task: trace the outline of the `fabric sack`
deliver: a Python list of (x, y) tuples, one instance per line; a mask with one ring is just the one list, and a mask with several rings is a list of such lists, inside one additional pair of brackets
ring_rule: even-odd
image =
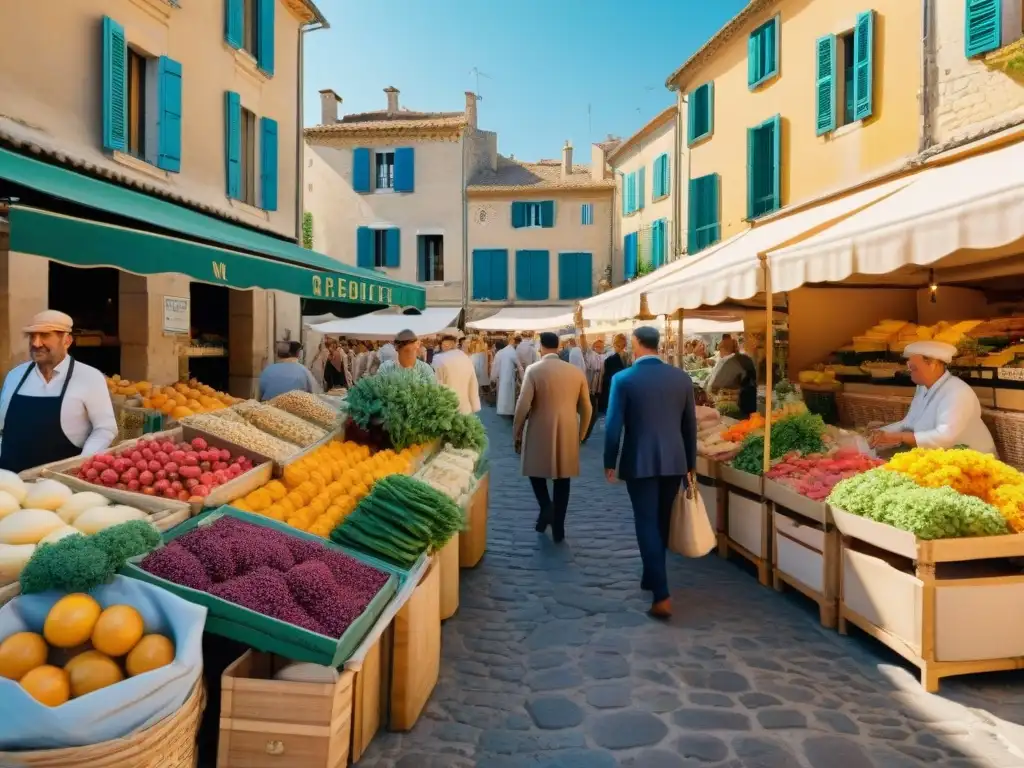
[(705, 556), (717, 546), (717, 537), (710, 523), (701, 495), (697, 489), (695, 483), (691, 483), (688, 489), (681, 489), (676, 499), (670, 520), (669, 549), (685, 557), (693, 558)]

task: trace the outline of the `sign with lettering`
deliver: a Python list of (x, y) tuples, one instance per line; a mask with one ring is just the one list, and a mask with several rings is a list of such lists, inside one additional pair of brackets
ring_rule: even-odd
[(188, 334), (190, 330), (190, 298), (164, 296), (164, 309), (163, 330), (164, 334)]
[(370, 281), (348, 277), (342, 275), (332, 276), (313, 275), (312, 280), (312, 296), (319, 298), (344, 300), (374, 304), (391, 305), (393, 289), (387, 286), (383, 286)]

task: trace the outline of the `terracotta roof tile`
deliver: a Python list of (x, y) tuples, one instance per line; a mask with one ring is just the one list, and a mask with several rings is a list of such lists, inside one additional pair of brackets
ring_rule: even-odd
[(331, 124), (321, 124), (304, 130), (305, 136), (323, 136), (368, 133), (383, 131), (399, 132), (413, 130), (456, 129), (468, 125), (464, 112), (435, 113), (402, 111), (390, 114), (382, 111), (348, 115), (338, 122)]
[(596, 181), (592, 178), (590, 166), (574, 165), (571, 174), (566, 178), (562, 177), (560, 160), (543, 160), (531, 163), (518, 161), (499, 155), (497, 171), (487, 170), (480, 172), (470, 179), (469, 188), (488, 189), (587, 188), (603, 189), (615, 187), (612, 179)]

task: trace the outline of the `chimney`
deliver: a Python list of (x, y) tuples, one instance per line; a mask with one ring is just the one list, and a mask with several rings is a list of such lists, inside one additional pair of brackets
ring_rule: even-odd
[(573, 148), (569, 140), (566, 141), (562, 151), (562, 166), (561, 173), (563, 180), (572, 174), (573, 166)]
[(473, 129), (477, 129), (477, 97), (475, 93), (466, 90), (465, 95), (465, 115), (468, 126)]
[(593, 144), (591, 156), (591, 175), (593, 181), (601, 181), (605, 179), (606, 173), (606, 154), (604, 148), (599, 144)]
[(321, 124), (326, 125), (330, 125), (338, 122), (338, 105), (343, 101), (332, 89), (325, 89), (320, 91), (321, 109)]
[(383, 89), (387, 96), (387, 113), (390, 115), (397, 113), (399, 110), (399, 90), (392, 86)]

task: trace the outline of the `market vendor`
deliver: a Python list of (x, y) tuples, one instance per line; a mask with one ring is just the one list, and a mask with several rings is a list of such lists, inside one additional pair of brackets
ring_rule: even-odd
[(888, 425), (872, 433), (869, 444), (882, 451), (917, 447), (928, 448), (952, 448), (961, 444), (979, 452), (996, 455), (996, 447), (991, 434), (981, 418), (981, 406), (977, 396), (969, 384), (949, 373), (947, 368), (956, 354), (956, 346), (936, 341), (919, 341), (907, 345), (904, 352), (911, 378), (917, 388), (908, 412), (901, 422)]
[(447, 327), (440, 334), (442, 351), (434, 356), (432, 366), (438, 383), (452, 390), (459, 399), (459, 412), (465, 414), (480, 412), (479, 386), (473, 362), (459, 346), (463, 335), (458, 328)]
[(413, 330), (407, 329), (398, 333), (395, 338), (393, 348), (397, 352), (394, 359), (382, 361), (377, 372), (382, 373), (397, 371), (407, 371), (426, 380), (435, 381), (434, 369), (419, 357), (420, 340)]
[[(723, 401), (734, 401), (745, 419), (757, 410), (757, 371), (751, 356), (737, 351), (737, 342), (730, 337), (724, 337), (719, 345), (720, 359), (708, 379), (708, 391), (712, 394), (724, 395)], [(747, 352), (753, 351), (753, 347), (748, 347)]]
[(30, 361), (13, 368), (5, 378), (0, 398), (0, 468), (16, 472), (79, 455), (88, 456), (107, 449), (117, 435), (118, 428), (105, 378), (99, 370), (76, 361), (68, 353), (72, 340), (72, 317), (58, 311), (48, 310), (36, 315), (24, 330), (29, 342)]

